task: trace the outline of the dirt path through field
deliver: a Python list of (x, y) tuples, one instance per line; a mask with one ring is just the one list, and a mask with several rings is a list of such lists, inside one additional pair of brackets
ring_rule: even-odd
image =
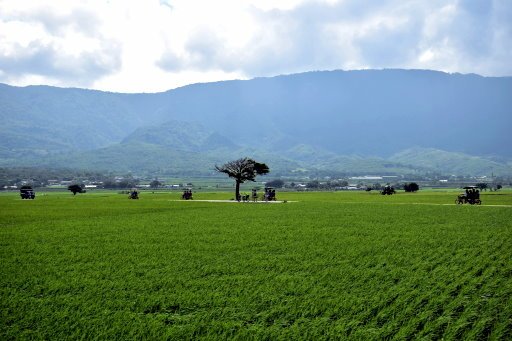
[(245, 202), (241, 201), (229, 200), (170, 200), (168, 201), (183, 202), (203, 202), (224, 203), (231, 203), (258, 204), (272, 204), (287, 203), (298, 202), (296, 201), (255, 201), (257, 202), (249, 201)]
[[(487, 204), (477, 205), (468, 205), (470, 204), (461, 205), (453, 203), (413, 203), (415, 202), (406, 203), (386, 202), (388, 203), (382, 202), (366, 202), (364, 203), (373, 204), (379, 204), (400, 205), (420, 205), (441, 206), (465, 206), (486, 207), (505, 207), (512, 208), (512, 205), (505, 205), (497, 204), (491, 205)], [(343, 203), (350, 204), (361, 204), (361, 202), (345, 202)]]

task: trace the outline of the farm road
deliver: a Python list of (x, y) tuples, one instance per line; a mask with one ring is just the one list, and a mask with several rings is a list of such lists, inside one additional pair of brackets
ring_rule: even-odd
[[(448, 203), (415, 203), (411, 202), (405, 203), (399, 203), (395, 202), (391, 203), (375, 202), (365, 202), (365, 204), (374, 204), (395, 205), (418, 205), (439, 206), (465, 206), (486, 207), (503, 207), (512, 208), (512, 205), (491, 204), (473, 205), (463, 205)], [(361, 204), (361, 202), (344, 202), (342, 203), (351, 204)]]
[[(169, 200), (167, 201), (180, 202), (201, 202), (224, 203), (245, 203), (268, 204), (291, 203), (300, 202), (298, 201), (259, 201), (255, 202), (251, 201), (245, 202), (240, 202), (233, 200)], [(423, 203), (417, 202), (399, 203), (395, 202), (391, 203), (375, 202), (363, 202), (366, 204), (373, 204), (396, 205), (417, 205), (438, 206), (465, 206), (463, 205), (448, 203)], [(480, 205), (474, 205), (472, 206), (489, 207), (503, 207), (512, 208), (512, 205), (487, 204)], [(362, 204), (362, 202), (339, 202), (345, 204)], [(465, 205), (466, 207), (470, 205)]]
[(240, 202), (235, 200), (170, 200), (168, 201), (185, 202), (204, 202), (225, 203), (246, 203), (267, 204), (277, 204), (282, 203), (299, 202), (297, 201), (255, 201), (257, 202), (249, 201), (245, 202), (241, 201)]

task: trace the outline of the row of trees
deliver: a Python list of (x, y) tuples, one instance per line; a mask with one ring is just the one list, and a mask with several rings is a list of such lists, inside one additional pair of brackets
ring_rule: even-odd
[[(252, 181), (254, 182), (257, 175), (261, 175), (269, 173), (269, 168), (266, 164), (258, 162), (249, 158), (243, 158), (228, 162), (220, 166), (215, 165), (215, 169), (219, 172), (224, 173), (235, 180), (235, 197), (240, 198), (240, 185), (247, 181)], [(86, 193), (84, 184), (73, 184), (67, 187), (75, 196), (78, 193)], [(128, 182), (124, 183), (120, 182), (106, 182), (103, 187), (117, 187), (122, 186), (122, 188), (131, 187), (137, 184)], [(150, 183), (150, 188), (157, 188), (163, 185), (161, 182), (156, 179)]]
[(477, 183), (476, 185), (479, 189), (484, 191), (488, 189), (491, 191), (497, 191), (501, 189), (503, 184), (494, 182), (490, 184), (489, 184), (481, 182), (482, 183)]
[[(248, 158), (244, 158), (232, 161), (231, 161), (221, 166), (215, 166), (217, 171), (226, 174), (230, 177), (235, 179), (235, 197), (239, 199), (240, 193), (240, 185), (246, 181), (255, 181), (255, 177), (258, 175), (267, 174), (269, 170), (268, 166), (262, 163), (260, 163)], [(403, 184), (403, 189), (407, 192), (415, 192), (419, 190), (419, 185), (414, 182)], [(284, 186), (284, 181), (279, 179), (267, 182), (266, 186), (279, 188)], [(348, 181), (337, 181), (335, 182), (327, 182), (328, 186), (339, 187), (343, 187), (348, 185)], [(317, 180), (310, 182), (306, 185), (310, 188), (321, 188), (321, 183)], [(369, 187), (370, 191), (373, 188)]]
[[(313, 180), (306, 183), (306, 188), (311, 189), (321, 189), (330, 190), (349, 186), (348, 181), (344, 180), (335, 180), (331, 181), (321, 182), (317, 180)], [(414, 182), (409, 183), (402, 184), (397, 184), (393, 185), (393, 187), (398, 188), (403, 188), (407, 192), (415, 192), (419, 190), (419, 185)], [(358, 183), (355, 187), (373, 190), (380, 190), (384, 187), (380, 183), (376, 183), (371, 185), (366, 185), (362, 183)], [(266, 186), (274, 187), (279, 188), (285, 187), (285, 181), (279, 179), (266, 182)], [(287, 186), (291, 188), (295, 187), (295, 184), (293, 182)]]
[[(255, 181), (256, 175), (263, 175), (269, 173), (269, 167), (265, 164), (246, 157), (228, 162), (220, 166), (215, 166), (216, 171), (227, 175), (235, 180), (235, 195), (237, 199), (240, 195), (240, 185), (247, 181)], [(120, 179), (116, 179), (112, 177), (105, 178), (99, 173), (87, 172), (79, 175), (88, 177), (89, 179), (93, 178), (102, 184), (102, 188), (125, 189), (135, 187), (140, 181), (130, 176)], [(307, 183), (306, 187), (312, 189), (329, 189), (348, 186), (348, 182), (344, 180), (340, 180), (321, 182), (314, 180)], [(502, 188), (502, 185), (498, 183), (492, 183), (490, 186), (486, 183), (478, 183), (477, 186), (482, 190), (490, 189), (491, 190), (498, 190)], [(415, 192), (419, 190), (419, 185), (414, 182), (403, 184), (403, 189), (407, 192)], [(285, 182), (279, 178), (266, 183), (266, 186), (278, 188), (285, 186)], [(85, 191), (83, 184), (73, 184), (67, 188), (74, 193), (72, 194), (81, 193)], [(150, 183), (150, 188), (156, 188), (160, 187), (164, 184), (156, 179)], [(371, 186), (365, 186), (361, 183), (359, 187), (366, 187), (370, 189), (379, 190), (383, 187), (377, 183)], [(54, 176), (54, 173), (50, 172), (46, 176)], [(395, 188), (402, 187), (402, 185), (396, 184)], [(69, 175), (76, 175), (70, 171)], [(43, 175), (38, 173), (42, 179)], [(292, 183), (291, 186), (296, 185)]]

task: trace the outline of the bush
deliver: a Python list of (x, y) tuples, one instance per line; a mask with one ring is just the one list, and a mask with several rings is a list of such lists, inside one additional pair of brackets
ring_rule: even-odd
[(412, 183), (404, 184), (403, 189), (404, 187), (405, 192), (415, 192), (419, 190), (419, 185), (417, 183), (411, 182)]
[(68, 186), (68, 190), (71, 191), (75, 196), (78, 193), (86, 193), (86, 191), (83, 184), (81, 185), (77, 184), (73, 184), (73, 185)]
[(285, 184), (283, 180), (279, 179), (276, 179), (265, 183), (266, 188), (267, 187), (282, 188), (284, 185)]

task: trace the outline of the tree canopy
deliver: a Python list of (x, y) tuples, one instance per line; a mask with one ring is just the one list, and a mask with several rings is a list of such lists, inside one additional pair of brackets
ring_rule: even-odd
[(162, 183), (157, 179), (154, 180), (150, 182), (150, 187), (153, 188), (157, 188), (162, 186), (164, 184)]
[(235, 198), (238, 200), (240, 196), (240, 184), (246, 181), (255, 181), (256, 176), (265, 174), (269, 173), (269, 168), (266, 164), (257, 162), (254, 160), (246, 157), (232, 161), (226, 163), (221, 166), (215, 166), (215, 169), (219, 172), (227, 174), (230, 177), (235, 179), (236, 186), (235, 189)]
[(283, 180), (279, 179), (276, 179), (269, 181), (264, 184), (269, 187), (282, 188), (285, 184), (285, 182)]
[(403, 189), (404, 187), (405, 192), (415, 192), (419, 190), (419, 185), (417, 183), (413, 182), (409, 183), (404, 184)]
[(73, 184), (68, 186), (68, 190), (72, 192), (74, 196), (77, 193), (84, 193), (87, 191), (83, 189), (83, 185), (75, 184)]
[(480, 182), (482, 183), (477, 183), (475, 186), (479, 188), (481, 190), (486, 190), (488, 188), (488, 184), (486, 183)]

